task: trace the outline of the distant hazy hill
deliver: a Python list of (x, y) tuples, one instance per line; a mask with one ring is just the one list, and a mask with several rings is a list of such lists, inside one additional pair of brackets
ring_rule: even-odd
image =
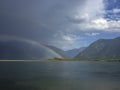
[(54, 46), (48, 45), (44, 45), (50, 48), (56, 52), (58, 53), (65, 58), (69, 58), (70, 56), (69, 57), (68, 53), (61, 49)]
[(86, 48), (87, 47), (82, 47), (77, 49), (73, 49), (65, 51), (61, 49), (54, 46), (46, 45), (48, 47), (55, 51), (61, 55), (65, 58), (71, 58), (75, 57), (75, 56)]
[(51, 52), (47, 49), (42, 47), (25, 42), (19, 41), (5, 41), (3, 42), (4, 41), (0, 42), (0, 59), (16, 60), (20, 60), (20, 59), (24, 60), (33, 59), (44, 59), (49, 58), (58, 57), (56, 54)]
[(120, 59), (120, 37), (113, 39), (100, 39), (94, 42), (88, 47), (83, 51), (78, 54), (75, 58), (79, 58), (84, 60), (99, 59)]
[(66, 52), (70, 58), (71, 58), (75, 57), (78, 53), (82, 52), (86, 47), (80, 47), (82, 48), (73, 49), (66, 51)]

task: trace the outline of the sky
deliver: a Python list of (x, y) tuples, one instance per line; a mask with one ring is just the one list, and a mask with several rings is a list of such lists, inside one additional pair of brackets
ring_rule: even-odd
[(75, 48), (84, 47), (89, 45), (93, 42), (101, 38), (108, 39), (114, 38), (120, 36), (120, 0), (0, 0), (0, 40), (3, 39), (14, 37), (27, 39), (37, 41), (37, 42), (51, 45), (55, 46), (64, 50), (67, 50)]

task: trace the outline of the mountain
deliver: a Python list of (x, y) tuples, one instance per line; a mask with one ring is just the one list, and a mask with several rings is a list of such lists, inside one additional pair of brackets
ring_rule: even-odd
[(61, 55), (62, 57), (67, 58), (72, 58), (76, 56), (79, 52), (83, 51), (86, 47), (83, 47), (76, 49), (69, 50), (65, 51), (61, 49), (54, 46), (49, 45), (45, 45), (50, 48)]
[(73, 49), (66, 51), (66, 52), (70, 58), (74, 58), (77, 54), (83, 51), (86, 47), (80, 47), (82, 48)]
[(27, 42), (21, 41), (11, 40), (9, 41), (1, 41), (0, 44), (0, 59), (3, 60), (25, 60), (40, 59), (45, 59), (50, 58), (59, 57), (58, 54), (52, 52), (51, 49), (45, 48), (45, 47), (41, 45), (42, 46), (38, 45), (35, 45)]
[(104, 60), (109, 59), (120, 59), (120, 37), (113, 39), (100, 39), (94, 42), (83, 51), (78, 54), (75, 58), (78, 58), (84, 60), (91, 60), (96, 59), (100, 60), (100, 59)]
[(61, 49), (54, 46), (48, 45), (44, 45), (46, 46), (58, 53), (63, 57), (65, 58), (69, 58), (70, 56), (69, 57), (68, 53)]

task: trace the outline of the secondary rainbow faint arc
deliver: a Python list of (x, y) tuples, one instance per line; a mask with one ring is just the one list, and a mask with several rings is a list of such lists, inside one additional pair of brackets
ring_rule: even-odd
[(26, 42), (31, 44), (36, 45), (42, 47), (46, 49), (52, 53), (56, 55), (60, 58), (65, 58), (57, 52), (50, 48), (45, 45), (33, 40), (28, 39), (15, 36), (1, 36), (1, 38), (6, 38), (6, 42), (8, 40), (13, 40)]

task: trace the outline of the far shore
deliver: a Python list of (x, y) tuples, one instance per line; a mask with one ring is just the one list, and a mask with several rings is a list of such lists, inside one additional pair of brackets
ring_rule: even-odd
[(110, 60), (87, 60), (73, 59), (48, 59), (44, 60), (0, 60), (0, 62), (120, 62), (120, 60), (112, 60), (114, 59)]

